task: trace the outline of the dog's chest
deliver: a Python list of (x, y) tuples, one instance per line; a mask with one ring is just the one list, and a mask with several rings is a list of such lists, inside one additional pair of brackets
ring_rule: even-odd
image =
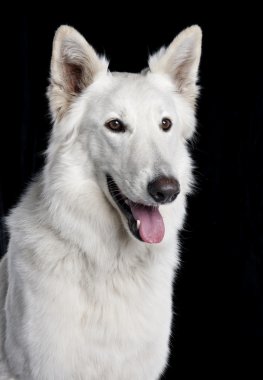
[(76, 273), (75, 267), (70, 277), (68, 267), (64, 275), (50, 279), (49, 286), (38, 300), (35, 315), (46, 313), (45, 326), (42, 319), (31, 321), (36, 331), (31, 331), (33, 337), (39, 336), (39, 346), (41, 350), (41, 356), (45, 358), (42, 364), (47, 362), (51, 364), (40, 370), (47, 373), (47, 377), (58, 379), (62, 378), (97, 379), (147, 379), (145, 372), (149, 373), (163, 362), (168, 350), (167, 346), (170, 328), (171, 312), (171, 270), (164, 275), (163, 271), (139, 269), (116, 271), (108, 275)]

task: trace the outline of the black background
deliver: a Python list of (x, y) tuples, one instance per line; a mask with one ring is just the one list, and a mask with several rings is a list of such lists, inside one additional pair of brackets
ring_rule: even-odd
[[(146, 67), (148, 54), (169, 43), (177, 33), (187, 26), (196, 23), (202, 27), (204, 35), (200, 79), (202, 89), (198, 109), (198, 133), (196, 141), (190, 147), (197, 166), (196, 171), (198, 190), (189, 200), (189, 213), (182, 236), (181, 268), (178, 274), (174, 293), (175, 309), (171, 360), (165, 379), (173, 379), (175, 374), (184, 379), (193, 369), (196, 375), (210, 374), (212, 380), (219, 371), (228, 374), (241, 368), (249, 370), (250, 378), (261, 378), (260, 374), (251, 375), (262, 359), (263, 323), (263, 193), (262, 189), (263, 169), (263, 57), (263, 37), (257, 9), (237, 9), (231, 16), (227, 8), (221, 9), (215, 5), (190, 13), (191, 5), (182, 11), (173, 6), (166, 6), (160, 10), (153, 6), (143, 13), (139, 7), (125, 5), (126, 9), (105, 9), (102, 4), (100, 10), (74, 9), (74, 4), (65, 15), (44, 14), (39, 8), (36, 17), (23, 15), (12, 19), (13, 25), (1, 39), (6, 46), (2, 60), (4, 64), (2, 94), (7, 101), (1, 105), (5, 120), (1, 128), (1, 165), (0, 210), (3, 217), (13, 205), (32, 176), (43, 164), (43, 152), (46, 148), (48, 135), (51, 128), (45, 92), (49, 70), (52, 41), (55, 29), (63, 23), (70, 24), (81, 32), (99, 53), (105, 53), (110, 59), (110, 70), (136, 72)], [(7, 240), (6, 232), (1, 228), (1, 255), (5, 251)]]

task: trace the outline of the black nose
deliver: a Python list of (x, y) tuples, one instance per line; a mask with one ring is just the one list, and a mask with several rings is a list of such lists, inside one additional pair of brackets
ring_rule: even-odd
[(148, 192), (155, 201), (162, 204), (168, 203), (174, 201), (180, 191), (180, 187), (179, 183), (175, 178), (171, 177), (167, 177), (161, 176), (156, 179), (148, 184)]

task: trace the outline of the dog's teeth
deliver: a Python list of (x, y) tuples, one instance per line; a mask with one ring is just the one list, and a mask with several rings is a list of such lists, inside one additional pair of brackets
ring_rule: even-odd
[(135, 221), (137, 222), (137, 229), (139, 229), (141, 221), (139, 220)]

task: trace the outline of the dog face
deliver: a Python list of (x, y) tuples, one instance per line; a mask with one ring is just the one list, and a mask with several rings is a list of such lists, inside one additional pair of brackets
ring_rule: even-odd
[[(113, 73), (107, 72), (107, 63), (104, 58), (100, 58), (82, 36), (72, 28), (63, 26), (57, 31), (54, 41), (53, 54), (51, 66), (51, 81), (48, 92), (50, 106), (56, 129), (63, 124), (71, 124), (70, 128), (81, 142), (82, 154), (87, 156), (93, 167), (96, 179), (108, 200), (117, 210), (124, 224), (136, 238), (147, 243), (159, 243), (163, 238), (165, 229), (159, 206), (172, 203), (180, 193), (185, 194), (189, 191), (190, 167), (190, 160), (186, 147), (186, 140), (192, 136), (195, 124), (194, 105), (198, 90), (196, 83), (201, 47), (201, 32), (199, 27), (195, 26), (187, 29), (178, 36), (167, 49), (162, 49), (149, 59), (149, 68), (140, 74)], [(74, 115), (74, 123), (65, 121)]]

